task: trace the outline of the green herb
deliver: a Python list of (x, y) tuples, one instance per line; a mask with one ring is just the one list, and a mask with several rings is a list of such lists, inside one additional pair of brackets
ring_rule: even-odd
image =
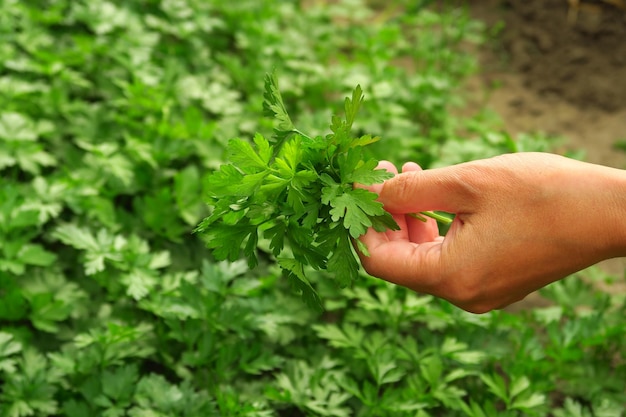
[[(251, 268), (257, 265), (257, 244), (260, 238), (268, 239), (270, 250), (287, 276), (294, 282), (308, 304), (315, 307), (321, 307), (319, 298), (305, 274), (306, 267), (328, 270), (343, 288), (358, 279), (359, 264), (352, 249), (352, 240), (362, 236), (370, 226), (379, 232), (388, 229), (398, 230), (398, 226), (391, 216), (376, 199), (377, 195), (367, 190), (353, 187), (354, 182), (369, 185), (387, 180), (392, 174), (376, 168), (377, 160), (364, 158), (363, 147), (380, 139), (369, 135), (357, 137), (351, 136), (351, 128), (363, 100), (363, 93), (358, 85), (350, 98), (345, 99), (345, 118), (333, 117), (330, 134), (313, 138), (296, 129), (286, 109), (274, 75), (268, 74), (265, 79), (264, 110), (266, 115), (274, 117), (277, 121), (273, 136), (268, 139), (258, 133), (254, 138), (255, 147), (240, 138), (229, 141), (228, 150), (229, 164), (224, 165), (209, 178), (208, 185), (213, 212), (196, 229), (205, 235), (207, 244), (217, 259), (235, 261), (240, 257), (241, 246)], [(360, 250), (367, 254), (367, 248), (357, 241)]]
[[(260, 238), (268, 239), (270, 249), (285, 273), (296, 285), (306, 302), (313, 307), (321, 307), (319, 298), (305, 274), (305, 268), (324, 269), (331, 273), (341, 287), (349, 286), (358, 278), (359, 264), (352, 247), (352, 240), (362, 236), (370, 226), (379, 231), (400, 228), (371, 191), (353, 187), (354, 183), (369, 185), (389, 179), (393, 175), (377, 168), (376, 159), (365, 158), (364, 147), (380, 139), (369, 135), (354, 137), (350, 131), (363, 100), (363, 93), (360, 86), (355, 87), (351, 98), (345, 98), (344, 119), (334, 115), (330, 127), (332, 134), (312, 138), (295, 127), (285, 107), (275, 75), (268, 74), (265, 79), (264, 112), (277, 120), (273, 136), (268, 139), (258, 133), (254, 138), (254, 147), (247, 141), (240, 139), (230, 140), (228, 147), (229, 164), (222, 165), (208, 180), (212, 214), (198, 226), (197, 231), (204, 233), (207, 244), (217, 259), (233, 261), (239, 259), (242, 246), (250, 268), (257, 265), (257, 244)], [(432, 213), (420, 213), (447, 223), (448, 218)], [(368, 251), (364, 244), (355, 239), (360, 251), (367, 255)], [(425, 220), (420, 215), (413, 216)]]

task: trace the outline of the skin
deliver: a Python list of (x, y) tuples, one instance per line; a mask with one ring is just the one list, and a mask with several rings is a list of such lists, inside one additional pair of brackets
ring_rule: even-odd
[[(386, 210), (392, 213), (402, 230), (379, 233), (371, 229), (359, 239), (369, 248), (370, 256), (359, 254), (364, 268), (369, 274), (422, 293), (433, 294), (475, 314), (501, 308), (520, 300), (533, 291), (602, 260), (626, 255), (626, 174), (620, 170), (582, 162), (547, 153), (516, 153), (437, 169), (423, 170), (415, 163), (405, 163), (400, 174), (390, 162), (382, 161), (378, 167), (398, 175), (384, 183), (365, 188), (377, 193)], [(455, 219), (445, 237), (439, 235), (436, 222), (430, 219), (425, 223), (406, 214), (428, 210), (438, 210), (456, 214)]]

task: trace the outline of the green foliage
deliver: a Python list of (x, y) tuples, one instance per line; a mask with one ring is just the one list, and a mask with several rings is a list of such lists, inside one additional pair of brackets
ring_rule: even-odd
[(277, 121), (273, 137), (269, 141), (260, 134), (254, 136), (255, 149), (245, 140), (234, 139), (229, 142), (228, 149), (229, 164), (223, 166), (208, 178), (209, 197), (213, 212), (198, 226), (197, 231), (203, 233), (208, 246), (217, 260), (239, 260), (241, 246), (251, 268), (258, 264), (256, 249), (261, 237), (268, 240), (271, 252), (286, 275), (295, 285), (310, 306), (321, 309), (322, 305), (317, 294), (305, 274), (305, 268), (324, 269), (334, 276), (341, 287), (351, 285), (358, 277), (359, 265), (350, 240), (360, 237), (370, 226), (379, 231), (398, 228), (397, 224), (376, 199), (376, 194), (361, 188), (353, 189), (354, 182), (369, 185), (383, 181), (392, 175), (385, 171), (376, 169), (377, 161), (371, 158), (363, 160), (363, 146), (376, 142), (379, 138), (368, 136), (353, 138), (350, 132), (363, 98), (362, 90), (358, 85), (351, 96), (345, 100), (345, 118), (333, 117), (330, 134), (311, 138), (296, 129), (285, 108), (275, 75), (266, 75), (264, 108), (267, 114), (275, 117)]
[[(452, 2), (394, 2), (377, 9), (362, 1), (311, 2), (306, 7), (295, 1), (140, 0), (6, 0), (0, 3), (0, 412), (0, 416), (132, 416), (379, 416), (623, 416), (625, 367), (623, 294), (597, 291), (598, 284), (614, 279), (596, 268), (545, 289), (550, 305), (520, 314), (497, 312), (480, 316), (464, 313), (444, 302), (362, 276), (352, 285), (340, 290), (333, 281), (351, 282), (354, 275), (330, 276), (352, 253), (346, 236), (362, 231), (364, 205), (346, 224), (343, 216), (358, 202), (369, 205), (368, 197), (346, 184), (380, 180), (369, 160), (416, 161), (427, 167), (516, 150), (545, 150), (551, 142), (541, 137), (510, 137), (485, 111), (461, 120), (452, 109), (463, 103), (457, 88), (476, 65), (460, 46), (479, 41), (483, 28)], [(204, 203), (211, 196), (233, 191), (256, 199), (250, 188), (265, 186), (266, 196), (295, 185), (280, 203), (302, 212), (318, 166), (300, 162), (323, 153), (313, 151), (329, 119), (332, 133), (346, 147), (354, 137), (364, 156), (349, 152), (332, 162), (339, 176), (330, 173), (316, 194), (341, 240), (320, 232), (319, 241), (337, 244), (326, 260), (308, 246), (309, 232), (290, 235), (303, 217), (272, 223), (247, 250), (257, 254), (258, 265), (252, 271), (245, 260), (218, 262), (193, 228), (210, 213)], [(265, 110), (280, 121), (272, 125), (261, 113), (264, 87), (262, 75), (275, 69), (281, 76), (281, 102), (274, 88)], [(359, 83), (368, 99), (355, 120), (353, 110), (333, 119), (330, 112), (345, 105), (343, 98)], [(223, 230), (219, 256), (235, 259), (250, 230), (245, 227), (235, 234)], [(317, 290), (324, 314), (306, 308), (292, 293), (308, 284)], [(277, 199), (266, 206), (237, 210), (220, 227), (261, 218)], [(215, 179), (240, 179), (243, 172), (226, 167), (229, 160), (252, 178), (226, 184)], [(253, 179), (268, 166), (273, 166), (275, 178), (268, 177)], [(303, 260), (327, 264), (325, 269), (304, 268)], [(292, 280), (281, 279), (281, 268), (288, 270)], [(368, 133), (385, 139), (372, 144)], [(231, 138), (255, 137), (254, 143)]]

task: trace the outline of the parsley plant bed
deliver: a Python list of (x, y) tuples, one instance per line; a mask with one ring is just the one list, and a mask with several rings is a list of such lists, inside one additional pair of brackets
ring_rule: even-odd
[[(277, 120), (272, 137), (268, 139), (257, 133), (254, 137), (255, 148), (248, 141), (233, 138), (228, 145), (229, 164), (222, 165), (208, 180), (209, 203), (212, 207), (212, 214), (201, 222), (196, 230), (204, 234), (206, 242), (217, 260), (238, 260), (242, 249), (251, 269), (258, 264), (256, 249), (260, 238), (268, 240), (270, 250), (284, 272), (309, 305), (318, 309), (322, 307), (319, 296), (305, 275), (306, 267), (328, 271), (342, 288), (351, 284), (358, 278), (359, 267), (358, 258), (352, 249), (352, 241), (356, 242), (360, 251), (367, 255), (367, 248), (357, 239), (371, 227), (378, 231), (397, 230), (398, 226), (392, 217), (376, 199), (377, 195), (371, 191), (353, 187), (355, 183), (369, 185), (389, 179), (393, 174), (376, 168), (377, 160), (366, 157), (362, 149), (380, 139), (369, 135), (354, 137), (350, 131), (363, 100), (363, 93), (360, 85), (355, 88), (351, 97), (345, 99), (344, 119), (334, 115), (330, 127), (331, 133), (325, 136), (310, 137), (295, 127), (287, 111), (274, 74), (268, 74), (265, 79), (264, 114)], [(449, 218), (433, 213), (424, 212), (414, 217), (424, 220), (423, 215), (449, 223)]]
[[(596, 268), (543, 290), (550, 305), (515, 315), (503, 311), (472, 316), (442, 301), (373, 279), (361, 279), (342, 289), (335, 284), (332, 245), (353, 257), (349, 243), (372, 214), (358, 214), (346, 223), (348, 208), (355, 197), (373, 210), (371, 196), (352, 189), (350, 176), (384, 176), (369, 159), (412, 160), (428, 168), (519, 150), (548, 150), (552, 143), (531, 134), (512, 138), (485, 112), (466, 121), (449, 109), (461, 100), (456, 88), (475, 67), (475, 58), (458, 47), (481, 39), (484, 28), (451, 2), (431, 10), (427, 1), (376, 2), (389, 9), (382, 14), (365, 0), (301, 1), (251, 0), (59, 0), (44, 2), (0, 0), (0, 175), (0, 417), (354, 417), (624, 417), (626, 366), (624, 294), (601, 292), (595, 282), (621, 281)], [(191, 233), (205, 217), (212, 217), (204, 197), (214, 190), (232, 197), (230, 211), (214, 220), (224, 237), (207, 249), (201, 233)], [(360, 101), (348, 93), (358, 83), (367, 99), (352, 127), (355, 137), (342, 133), (348, 118), (333, 118), (336, 149), (328, 150), (327, 123), (348, 94), (351, 107)], [(263, 74), (273, 67), (280, 73), (283, 103), (266, 94), (266, 111), (279, 120), (275, 129), (258, 111), (263, 101)], [(301, 274), (318, 293), (324, 312), (305, 307), (290, 283), (302, 285)], [(244, 259), (250, 236), (257, 236), (254, 263), (253, 270)], [(384, 132), (384, 140), (352, 146), (356, 141), (374, 140), (363, 134)], [(319, 213), (296, 215), (312, 201), (320, 207)], [(215, 188), (221, 175), (239, 180)], [(224, 261), (216, 262), (211, 254), (223, 246)], [(317, 234), (302, 226), (316, 217)], [(414, 71), (390, 62), (413, 62)], [(235, 236), (225, 228), (237, 225)]]

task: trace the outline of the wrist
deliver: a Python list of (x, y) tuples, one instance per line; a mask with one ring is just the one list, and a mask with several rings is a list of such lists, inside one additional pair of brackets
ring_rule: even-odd
[(595, 213), (589, 214), (597, 217), (597, 221), (602, 223), (598, 228), (598, 232), (605, 234), (606, 242), (606, 246), (604, 256), (605, 259), (626, 256), (626, 171), (614, 168), (596, 166), (603, 171), (603, 180), (602, 184), (598, 184), (598, 189), (603, 195), (599, 202), (604, 206), (599, 206)]

